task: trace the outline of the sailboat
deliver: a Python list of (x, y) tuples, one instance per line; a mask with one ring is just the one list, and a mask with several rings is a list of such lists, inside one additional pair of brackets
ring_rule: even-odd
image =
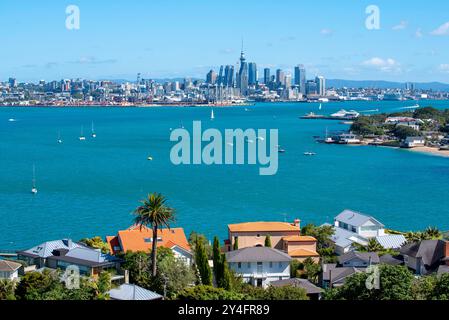
[(94, 129), (94, 123), (92, 120), (91, 134), (92, 138), (96, 138), (97, 136)]
[(322, 110), (322, 104), (320, 102), (319, 109), (320, 110)]
[(33, 163), (33, 173), (32, 186), (31, 193), (33, 194), (37, 194), (38, 192), (36, 185), (35, 170), (35, 166)]
[(58, 138), (57, 142), (60, 144), (64, 143), (63, 142), (63, 140), (61, 138), (60, 132), (58, 132)]
[(214, 120), (215, 118), (214, 114), (214, 110), (212, 108), (211, 113), (211, 120)]
[(79, 139), (81, 141), (82, 141), (86, 140), (86, 136), (85, 138), (83, 131), (83, 125), (81, 128), (81, 133)]

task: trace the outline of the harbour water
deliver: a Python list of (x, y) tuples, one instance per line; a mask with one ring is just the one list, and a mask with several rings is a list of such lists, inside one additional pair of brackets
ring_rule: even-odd
[[(214, 108), (215, 120), (210, 120), (210, 107), (189, 108), (0, 108), (0, 249), (23, 249), (43, 241), (69, 237), (78, 240), (85, 237), (110, 235), (132, 224), (132, 211), (147, 193), (156, 191), (165, 194), (177, 212), (176, 225), (184, 227), (187, 233), (194, 230), (211, 237), (217, 235), (224, 239), (228, 224), (244, 221), (265, 220), (293, 221), (297, 216), (304, 223), (329, 223), (342, 209), (349, 208), (373, 215), (390, 228), (405, 230), (418, 230), (434, 224), (443, 230), (449, 229), (449, 159), (403, 150), (365, 146), (344, 146), (317, 144), (312, 136), (323, 135), (327, 127), (330, 131), (347, 129), (348, 126), (332, 120), (300, 120), (299, 116), (309, 112), (330, 114), (341, 109), (362, 111), (378, 109), (382, 112), (400, 111), (414, 102), (363, 102), (325, 103), (320, 111), (317, 104), (276, 103), (255, 105), (250, 107)], [(203, 127), (279, 129), (279, 142), (287, 152), (279, 155), (279, 170), (276, 176), (259, 176), (258, 166), (243, 165), (224, 166), (174, 166), (170, 161), (169, 153), (173, 143), (169, 141), (170, 128), (176, 128), (183, 124), (189, 130), (194, 120), (202, 120)], [(449, 108), (448, 101), (420, 101), (421, 106), (430, 105), (439, 108)], [(36, 168), (36, 183), (39, 193), (31, 195), (33, 163)], [(90, 138), (91, 121), (95, 123), (96, 138)], [(83, 125), (86, 141), (78, 140)], [(317, 156), (305, 157), (303, 152), (316, 152)], [(58, 131), (64, 143), (58, 144)], [(154, 161), (147, 160), (150, 155)]]

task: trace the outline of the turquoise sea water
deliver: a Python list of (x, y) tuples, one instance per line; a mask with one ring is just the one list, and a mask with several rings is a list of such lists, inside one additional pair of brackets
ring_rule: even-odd
[[(342, 209), (349, 208), (374, 215), (389, 227), (403, 230), (422, 229), (433, 224), (444, 230), (449, 229), (449, 159), (402, 150), (372, 147), (325, 145), (316, 143), (312, 136), (323, 135), (327, 126), (331, 130), (343, 130), (349, 127), (336, 121), (316, 120), (301, 120), (297, 117), (311, 111), (319, 113), (317, 104), (278, 103), (252, 105), (246, 113), (245, 107), (215, 108), (215, 120), (210, 122), (210, 108), (0, 108), (0, 248), (26, 248), (43, 241), (69, 237), (77, 240), (83, 237), (112, 235), (132, 224), (132, 210), (147, 193), (157, 191), (166, 195), (177, 212), (177, 225), (185, 228), (188, 233), (193, 230), (212, 236), (226, 237), (228, 223), (259, 220), (292, 220), (297, 217), (304, 223), (329, 223)], [(169, 141), (170, 129), (183, 125), (191, 129), (193, 120), (203, 120), (203, 127), (230, 128), (278, 128), (280, 143), (287, 152), (279, 155), (279, 170), (276, 176), (259, 176), (257, 166), (175, 166), (170, 163), (169, 153), (173, 143)], [(321, 113), (329, 114), (343, 108), (361, 111), (379, 108), (382, 112), (400, 111), (402, 107), (415, 104), (410, 102), (346, 102), (324, 104)], [(30, 194), (33, 163), (36, 167), (38, 194), (34, 196)], [(420, 102), (440, 108), (449, 108), (449, 102), (443, 101)], [(77, 139), (83, 124), (87, 141), (81, 142)], [(95, 123), (96, 139), (90, 139), (91, 121)], [(315, 157), (304, 157), (305, 150), (317, 152)], [(64, 143), (56, 144), (59, 130)], [(150, 154), (154, 161), (146, 161)], [(8, 122), (13, 117), (17, 122)]]

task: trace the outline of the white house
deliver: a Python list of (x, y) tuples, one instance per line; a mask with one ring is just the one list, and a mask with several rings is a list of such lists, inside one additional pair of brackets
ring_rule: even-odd
[(402, 145), (402, 147), (407, 148), (412, 148), (416, 147), (425, 146), (425, 138), (423, 137), (407, 137), (404, 141)]
[(273, 281), (285, 280), (290, 278), (290, 263), (292, 259), (289, 255), (279, 250), (267, 247), (248, 247), (243, 249), (227, 252), (226, 257), (230, 268), (236, 273), (242, 276), (243, 280), (254, 286), (266, 288)]
[(13, 280), (17, 280), (19, 277), (18, 271), (22, 265), (18, 263), (13, 262), (4, 260), (0, 260), (0, 279), (5, 279), (13, 281)]
[(373, 217), (357, 212), (350, 210), (343, 210), (334, 220), (334, 224), (335, 232), (331, 239), (336, 245), (336, 253), (341, 255), (353, 250), (352, 243), (357, 243), (363, 246), (366, 246), (370, 238), (389, 236), (385, 234), (384, 225)]

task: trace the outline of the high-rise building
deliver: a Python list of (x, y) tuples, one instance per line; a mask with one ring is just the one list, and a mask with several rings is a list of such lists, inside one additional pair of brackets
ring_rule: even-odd
[(286, 88), (290, 88), (291, 86), (292, 78), (291, 74), (288, 74), (284, 76), (284, 84)]
[(16, 78), (9, 78), (8, 83), (9, 81), (9, 87), (12, 88), (16, 88), (17, 86), (17, 82)]
[(324, 77), (322, 76), (317, 76), (315, 80), (317, 88), (317, 94), (321, 96), (325, 96), (326, 94), (326, 82)]
[(303, 94), (306, 94), (306, 71), (304, 65), (299, 65), (297, 66), (296, 66), (294, 71), (295, 75), (295, 79), (294, 81), (295, 85), (299, 86), (299, 92)]
[(220, 68), (217, 82), (219, 84), (217, 85), (222, 85), (224, 81), (223, 77), (223, 73), (224, 69), (223, 64)]
[(317, 94), (317, 83), (313, 80), (308, 80), (306, 83), (306, 94), (308, 95)]
[(214, 70), (210, 70), (207, 75), (206, 78), (206, 82), (209, 84), (215, 84), (217, 79), (217, 75), (215, 71)]
[(234, 66), (230, 65), (226, 65), (225, 67), (224, 78), (224, 85), (228, 87), (233, 87), (234, 85)]
[(242, 95), (247, 95), (249, 75), (248, 74), (248, 65), (242, 48), (240, 59), (240, 69), (238, 75), (237, 83), (238, 87), (239, 88)]
[(285, 76), (284, 72), (281, 69), (277, 69), (276, 72), (276, 84), (279, 86), (284, 84)]
[(268, 85), (270, 81), (270, 70), (269, 68), (265, 68), (264, 71), (264, 84)]
[(258, 76), (257, 71), (257, 67), (256, 63), (252, 62), (251, 62), (249, 63), (248, 64), (248, 83), (251, 87), (252, 86), (256, 85)]

